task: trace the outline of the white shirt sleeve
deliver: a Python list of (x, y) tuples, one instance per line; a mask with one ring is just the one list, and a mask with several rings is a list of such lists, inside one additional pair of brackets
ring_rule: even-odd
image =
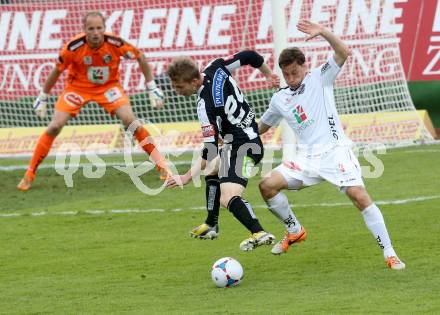
[(264, 124), (274, 127), (272, 126), (277, 126), (280, 122), (283, 116), (280, 114), (278, 109), (276, 105), (275, 95), (274, 95), (271, 100), (268, 108), (265, 112), (261, 118), (261, 120)]
[(328, 86), (333, 85), (333, 84), (341, 70), (341, 68), (336, 62), (333, 55), (327, 60), (327, 62), (326, 63), (320, 66), (320, 69), (322, 81), (324, 86)]

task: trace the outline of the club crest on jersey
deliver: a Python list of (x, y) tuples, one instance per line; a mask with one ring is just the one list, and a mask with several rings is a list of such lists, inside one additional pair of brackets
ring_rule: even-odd
[(215, 107), (223, 107), (224, 105), (223, 94), (223, 90), (224, 84), (227, 78), (228, 78), (228, 74), (223, 70), (221, 68), (217, 69), (214, 75), (213, 83), (212, 88), (212, 93)]
[(83, 61), (85, 65), (92, 65), (92, 57), (90, 56), (84, 56), (84, 57)]
[(103, 60), (105, 64), (107, 64), (111, 62), (112, 60), (112, 56), (109, 54), (107, 54), (103, 56)]

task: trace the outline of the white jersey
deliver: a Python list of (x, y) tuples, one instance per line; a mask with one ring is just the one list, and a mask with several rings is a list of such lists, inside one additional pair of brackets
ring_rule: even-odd
[(311, 149), (320, 151), (330, 147), (341, 145), (351, 145), (351, 141), (345, 135), (336, 109), (334, 97), (333, 84), (341, 68), (336, 62), (332, 55), (326, 63), (310, 71), (305, 77), (298, 88), (294, 90), (288, 87), (281, 89), (274, 94), (270, 102), (269, 107), (260, 120), (265, 124), (272, 126), (277, 126), (283, 117), (298, 136), (298, 148), (309, 150)]

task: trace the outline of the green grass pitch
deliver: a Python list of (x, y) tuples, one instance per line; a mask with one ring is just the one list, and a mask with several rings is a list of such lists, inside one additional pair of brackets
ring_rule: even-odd
[[(382, 210), (395, 248), (408, 267), (402, 272), (387, 269), (379, 249), (358, 212), (336, 188), (326, 183), (298, 192), (287, 193), (297, 215), (309, 233), (307, 241), (295, 246), (285, 255), (276, 257), (270, 254), (270, 247), (261, 247), (252, 252), (240, 252), (238, 245), (249, 233), (223, 208), (220, 214), (220, 239), (212, 241), (190, 239), (188, 230), (204, 221), (204, 189), (190, 184), (183, 189), (166, 190), (155, 196), (143, 195), (125, 174), (110, 167), (101, 179), (86, 179), (80, 170), (73, 176), (74, 188), (67, 188), (62, 177), (51, 168), (41, 169), (32, 190), (23, 194), (14, 188), (23, 174), (23, 170), (0, 170), (0, 314), (314, 314), (440, 314), (440, 261), (439, 257), (440, 219), (440, 144), (390, 150), (379, 157), (385, 165), (384, 174), (378, 179), (366, 179), (367, 188)], [(210, 279), (210, 269), (213, 262), (224, 255), (239, 259), (244, 268), (245, 278), (237, 288), (217, 289)], [(264, 206), (257, 187), (259, 175), (250, 181), (246, 194), (263, 226), (280, 238), (284, 228)], [(160, 183), (155, 172), (142, 176), (143, 183), (159, 188)], [(1, 167), (28, 163), (24, 160), (1, 159)], [(362, 165), (369, 165), (364, 159), (360, 159)]]

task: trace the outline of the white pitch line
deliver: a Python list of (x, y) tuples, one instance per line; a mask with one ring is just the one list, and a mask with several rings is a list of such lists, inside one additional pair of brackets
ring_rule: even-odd
[[(90, 163), (79, 163), (79, 168), (88, 167), (106, 167), (123, 166), (127, 165), (122, 161), (119, 162), (114, 162), (98, 163), (94, 164)], [(0, 171), (8, 171), (25, 170), (29, 167), (27, 163), (26, 164), (16, 165), (12, 165), (0, 166)], [(428, 148), (430, 149), (414, 150), (409, 150), (402, 151), (400, 152), (408, 154), (421, 153), (436, 153), (440, 152), (440, 149), (434, 149)], [(45, 164), (39, 165), (39, 169), (53, 169), (56, 167), (61, 168), (65, 166), (62, 164), (49, 163)], [(181, 161), (175, 161), (172, 163), (176, 166), (191, 165), (192, 161), (188, 160), (183, 160)], [(272, 160), (274, 161), (268, 160), (263, 160), (262, 163), (272, 162), (276, 164), (281, 162), (281, 159), (276, 158)], [(144, 162), (140, 161), (136, 162), (133, 162), (133, 166), (137, 167)]]
[[(127, 164), (123, 162), (109, 162), (105, 163), (98, 163), (94, 164), (90, 163), (79, 163), (79, 168), (88, 167), (106, 167), (122, 166), (126, 166)], [(0, 171), (8, 171), (25, 170), (28, 168), (28, 164), (24, 164), (20, 165), (16, 165), (0, 166)], [(66, 166), (64, 164), (47, 163), (49, 164), (43, 164), (39, 166), (39, 169), (47, 169), (62, 168)], [(183, 161), (177, 161), (172, 163), (176, 166), (187, 165), (191, 165), (192, 161), (185, 160)], [(143, 162), (133, 162), (133, 166), (139, 167)], [(147, 169), (147, 166), (144, 167)]]
[[(51, 216), (67, 216), (78, 215), (82, 213), (98, 216), (108, 214), (135, 214), (158, 213), (171, 212), (194, 211), (200, 211), (205, 209), (204, 205), (195, 207), (183, 208), (175, 208), (167, 210), (162, 208), (140, 209), (120, 209), (100, 210), (94, 209), (82, 211), (74, 211), (52, 212), (43, 211), (28, 213), (13, 212), (7, 213), (0, 213), (0, 218), (4, 218), (28, 216), (34, 217)], [(374, 202), (379, 205), (398, 205), (431, 200), (440, 199), (440, 195), (435, 195), (431, 196), (423, 196), (397, 200), (381, 200)], [(352, 206), (352, 203), (348, 202), (342, 202), (329, 203), (326, 202), (322, 203), (300, 204), (294, 204), (295, 208), (314, 207), (327, 207), (348, 206)], [(255, 205), (254, 208), (267, 208), (267, 205)]]

